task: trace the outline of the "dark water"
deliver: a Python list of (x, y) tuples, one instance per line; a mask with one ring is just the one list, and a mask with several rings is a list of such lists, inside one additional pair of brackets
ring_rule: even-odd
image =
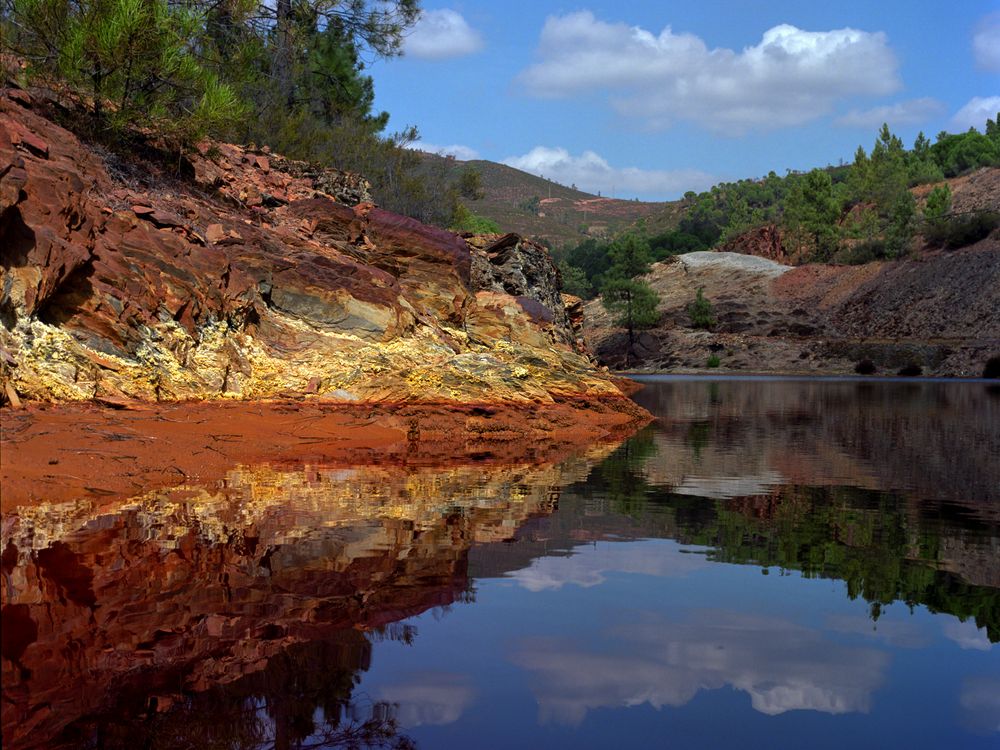
[(217, 487), (179, 487), (101, 506), (97, 500), (19, 510), (3, 518), (3, 726), (5, 746), (210, 747), (826, 747), (997, 748), (1000, 742), (1000, 391), (979, 383), (668, 379), (652, 382), (635, 397), (660, 419), (620, 446), (597, 446), (560, 466), (444, 469), (240, 467)]

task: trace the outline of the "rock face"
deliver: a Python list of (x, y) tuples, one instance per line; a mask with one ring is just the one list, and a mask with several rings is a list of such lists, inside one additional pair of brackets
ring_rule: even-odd
[[(992, 237), (957, 251), (927, 251), (917, 258), (855, 266), (809, 265), (793, 267), (766, 258), (727, 252), (687, 254), (654, 266), (648, 279), (661, 298), (659, 326), (640, 334), (628, 360), (634, 369), (704, 371), (710, 356), (718, 357), (721, 370), (753, 372), (786, 372), (853, 374), (865, 359), (871, 363), (867, 373), (981, 376), (989, 360), (1000, 353), (1000, 240)], [(598, 299), (586, 304), (586, 338), (599, 361), (616, 368), (624, 365), (627, 339), (623, 331), (614, 328)], [(713, 305), (717, 323), (710, 331), (693, 328), (686, 308), (700, 288)]]
[(331, 401), (401, 401), (548, 403), (567, 398), (621, 400), (619, 389), (578, 352), (557, 286), (557, 272), (544, 249), (510, 236), (474, 252), (459, 236), (372, 207), (363, 179), (224, 144), (203, 146), (186, 160), (183, 180), (150, 164), (102, 156), (50, 121), (22, 90), (0, 96), (0, 346), (2, 350), (2, 389), (10, 400), (171, 400), (225, 398), (254, 399), (306, 394)]

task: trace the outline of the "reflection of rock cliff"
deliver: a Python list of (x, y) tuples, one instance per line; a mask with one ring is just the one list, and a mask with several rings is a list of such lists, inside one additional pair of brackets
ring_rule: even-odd
[(319, 465), (295, 471), (243, 467), (232, 471), (217, 487), (180, 487), (102, 506), (95, 500), (27, 507), (5, 515), (3, 538), (4, 697), (3, 724), (6, 747), (43, 746), (58, 735), (72, 743), (75, 721), (108, 711), (130, 691), (156, 695), (163, 707), (188, 692), (200, 693), (263, 671), (295, 645), (336, 640), (341, 629), (377, 629), (434, 606), (445, 606), (468, 595), (467, 554), (472, 543), (510, 538), (525, 518), (550, 512), (562, 484), (582, 478), (599, 452), (557, 468), (522, 466), (496, 470), (485, 479), (477, 468), (409, 471), (386, 469), (328, 470)]
[(660, 417), (654, 433), (658, 454), (643, 468), (652, 484), (671, 486), (675, 492), (705, 497), (733, 497), (757, 494), (785, 484), (843, 485), (916, 494), (926, 503), (959, 502), (974, 514), (997, 519), (1000, 494), (1000, 394), (985, 386), (926, 383), (898, 384), (856, 382), (688, 381), (651, 384), (634, 398)]
[(363, 204), (350, 208), (336, 198), (363, 198), (363, 185), (350, 188), (282, 159), (225, 145), (186, 157), (189, 176), (181, 181), (151, 164), (112, 164), (42, 115), (43, 104), (0, 96), (0, 200), (2, 389), (17, 396), (43, 400), (120, 399), (161, 400), (222, 397), (257, 398), (306, 393), (334, 401), (482, 401), (548, 403), (570, 396), (621, 401), (620, 391), (571, 346), (574, 338), (555, 285), (558, 276), (546, 252), (517, 251), (517, 241), (483, 257), (474, 274), (470, 247), (458, 236)]

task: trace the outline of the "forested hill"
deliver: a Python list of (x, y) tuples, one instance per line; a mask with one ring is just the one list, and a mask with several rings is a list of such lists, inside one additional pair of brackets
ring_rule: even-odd
[(682, 202), (649, 202), (617, 199), (596, 195), (540, 177), (500, 163), (486, 160), (461, 160), (420, 151), (423, 161), (421, 172), (433, 183), (459, 184), (464, 173), (473, 173), (477, 182), (476, 190), (466, 192), (462, 197), (463, 204), (471, 212), (495, 222), (500, 229), (526, 235), (554, 247), (577, 243), (588, 238), (608, 238), (618, 234), (640, 221), (671, 214)]
[[(1000, 163), (1000, 118), (987, 120), (983, 133), (973, 129), (961, 134), (940, 133), (933, 144), (921, 133), (910, 150), (884, 124), (870, 150), (859, 146), (852, 164), (778, 176), (773, 170), (767, 177), (721, 184), (701, 193), (688, 192), (680, 202), (669, 204), (634, 230), (645, 240), (652, 261), (695, 251), (722, 249), (764, 256), (781, 263), (796, 264), (814, 262), (852, 265), (906, 256), (925, 247), (960, 248), (987, 237), (1000, 226), (1000, 193), (996, 177)], [(591, 239), (557, 251), (571, 293), (588, 298), (601, 292), (611, 263), (609, 243)]]

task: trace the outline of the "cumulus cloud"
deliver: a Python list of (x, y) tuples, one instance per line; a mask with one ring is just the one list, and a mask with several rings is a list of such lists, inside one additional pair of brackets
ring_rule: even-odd
[(943, 626), (943, 632), (946, 637), (954, 642), (963, 650), (971, 650), (990, 651), (992, 646), (985, 627), (979, 628), (973, 620), (962, 622), (956, 618), (947, 620)]
[(1000, 111), (1000, 95), (990, 97), (974, 97), (955, 114), (952, 119), (952, 125), (960, 130), (966, 130), (972, 126), (983, 132), (987, 119), (994, 119)]
[(786, 23), (767, 30), (758, 45), (738, 51), (722, 48), (710, 49), (700, 37), (686, 33), (675, 34), (669, 26), (657, 34), (641, 28), (598, 20), (589, 10), (546, 19), (539, 45), (540, 61), (520, 73), (519, 81), (530, 94), (545, 97), (560, 97), (596, 91), (604, 92), (618, 113), (660, 128), (676, 120), (690, 120), (719, 132), (736, 135), (753, 128), (768, 129), (801, 124), (829, 113), (839, 99), (861, 95), (884, 96), (899, 89), (898, 64), (885, 35), (848, 28), (811, 33)]
[(880, 127), (884, 123), (888, 123), (891, 128), (924, 122), (942, 113), (945, 106), (938, 100), (927, 97), (872, 108), (865, 110), (854, 109), (835, 120), (835, 124), (846, 127), (857, 127), (869, 129)]
[(986, 71), (1000, 73), (1000, 13), (993, 13), (983, 18), (977, 26), (972, 39), (973, 53), (977, 66)]
[(406, 38), (404, 44), (404, 51), (407, 56), (429, 60), (439, 60), (464, 56), (472, 54), (483, 48), (483, 40), (479, 33), (471, 27), (458, 12), (448, 9), (423, 11), (412, 31)]
[(575, 585), (585, 589), (602, 584), (609, 573), (621, 573), (640, 574), (659, 577), (682, 577), (711, 565), (702, 554), (693, 554), (672, 542), (644, 542), (633, 543), (618, 542), (601, 544), (595, 547), (579, 547), (568, 557), (544, 557), (534, 560), (529, 567), (513, 572), (508, 575), (525, 589), (534, 592), (557, 590), (566, 585)]
[(474, 698), (474, 691), (464, 676), (448, 673), (426, 673), (415, 676), (408, 682), (385, 686), (379, 690), (379, 698), (398, 705), (396, 716), (401, 724), (409, 728), (425, 725), (445, 725), (456, 722)]
[(421, 141), (405, 145), (407, 148), (445, 156), (452, 156), (459, 160), (464, 161), (476, 159), (480, 157), (479, 153), (471, 147), (459, 144), (454, 144), (446, 146), (441, 146)]
[(670, 197), (690, 190), (701, 191), (716, 183), (718, 179), (702, 171), (690, 169), (672, 170), (650, 170), (633, 167), (614, 167), (605, 159), (593, 151), (587, 150), (579, 155), (573, 155), (567, 149), (560, 147), (537, 146), (524, 155), (508, 157), (502, 163), (527, 172), (545, 177), (566, 185), (574, 184), (579, 188), (588, 192), (630, 197), (637, 195)]
[(829, 714), (868, 713), (873, 692), (881, 685), (889, 660), (888, 655), (875, 649), (842, 645), (824, 638), (818, 631), (779, 619), (724, 612), (699, 612), (686, 622), (676, 622), (655, 616), (613, 629), (595, 644), (578, 645), (564, 638), (525, 640), (512, 656), (514, 662), (529, 672), (538, 703), (540, 721), (579, 725), (590, 710), (647, 704), (655, 708), (686, 705), (701, 690), (718, 690), (727, 686), (749, 694), (754, 710), (772, 716), (795, 710), (810, 710)]

